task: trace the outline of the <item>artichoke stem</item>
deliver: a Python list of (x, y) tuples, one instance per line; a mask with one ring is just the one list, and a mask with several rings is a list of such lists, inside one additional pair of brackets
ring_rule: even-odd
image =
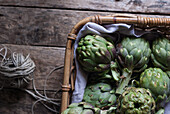
[(131, 78), (132, 72), (132, 70), (127, 70), (126, 68), (124, 69), (123, 70), (123, 75), (121, 75), (125, 78), (121, 79), (121, 80), (117, 89), (116, 90), (117, 95), (118, 94), (122, 94), (124, 91), (124, 89), (127, 85), (128, 87), (128, 84)]

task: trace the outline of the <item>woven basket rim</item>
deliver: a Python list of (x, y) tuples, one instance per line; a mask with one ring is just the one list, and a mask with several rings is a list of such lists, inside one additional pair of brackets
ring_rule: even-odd
[[(133, 14), (111, 14), (113, 15), (103, 16), (98, 15), (87, 17), (77, 23), (72, 29), (67, 38), (67, 42), (65, 54), (64, 71), (63, 83), (62, 88), (62, 95), (61, 108), (61, 112), (62, 112), (66, 109), (69, 104), (70, 96), (70, 90), (73, 90), (74, 88), (75, 77), (74, 79), (72, 78), (76, 76), (75, 72), (73, 75), (73, 70), (76, 70), (74, 65), (73, 64), (73, 51), (74, 49), (73, 44), (75, 40), (80, 29), (88, 22), (93, 22), (101, 25), (104, 24), (111, 24), (120, 23), (133, 24), (137, 24), (137, 26), (141, 26), (139, 25), (146, 26), (155, 26), (170, 27), (170, 18), (159, 18), (149, 17), (137, 16)], [(70, 76), (71, 78), (71, 84), (70, 81)]]

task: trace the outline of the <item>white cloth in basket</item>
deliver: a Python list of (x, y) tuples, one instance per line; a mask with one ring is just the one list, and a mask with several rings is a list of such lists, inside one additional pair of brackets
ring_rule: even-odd
[(80, 39), (88, 34), (95, 34), (103, 36), (106, 36), (112, 38), (114, 40), (116, 40), (114, 36), (108, 35), (111, 33), (113, 33), (117, 31), (122, 34), (135, 36), (138, 37), (139, 37), (145, 34), (150, 33), (150, 32), (139, 31), (135, 31), (133, 25), (121, 24), (114, 24), (104, 25), (102, 26), (98, 24), (91, 22), (87, 22), (89, 23), (85, 24), (79, 32), (76, 39), (74, 47), (74, 56), (76, 61), (76, 65), (77, 73), (75, 84), (75, 89), (73, 93), (72, 99), (72, 103), (74, 103), (81, 102), (83, 98), (84, 92), (84, 90), (86, 86), (87, 81), (88, 73), (83, 71), (79, 65), (78, 61), (76, 59), (76, 51), (75, 51), (78, 45), (78, 43)]

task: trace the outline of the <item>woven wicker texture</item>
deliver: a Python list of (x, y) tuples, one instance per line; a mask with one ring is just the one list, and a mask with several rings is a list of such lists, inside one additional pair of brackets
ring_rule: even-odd
[[(138, 27), (143, 28), (154, 28), (159, 29), (159, 30), (164, 32), (164, 34), (170, 34), (169, 28), (170, 26), (170, 18), (154, 18), (137, 16), (133, 15), (129, 15), (121, 14), (122, 15), (117, 15), (101, 16), (99, 15), (88, 17), (84, 19), (79, 22), (73, 27), (71, 31), (68, 35), (68, 39), (66, 47), (65, 57), (64, 72), (63, 88), (62, 99), (61, 108), (61, 112), (62, 112), (66, 109), (69, 104), (71, 92), (69, 91), (73, 90), (74, 86), (75, 76), (73, 70), (70, 69), (73, 67), (73, 47), (74, 41), (76, 38), (76, 36), (79, 31), (82, 27), (84, 25), (88, 22), (93, 22), (99, 24), (112, 24), (119, 23), (134, 24)], [(71, 79), (71, 87), (73, 88), (70, 88), (70, 77)]]

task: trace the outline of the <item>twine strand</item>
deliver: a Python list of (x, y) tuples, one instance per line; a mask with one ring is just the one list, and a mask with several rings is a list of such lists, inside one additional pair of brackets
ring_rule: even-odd
[[(34, 108), (36, 104), (40, 102), (41, 104), (49, 110), (56, 113), (60, 113), (55, 109), (60, 107), (60, 103), (61, 99), (57, 99), (48, 97), (46, 91), (47, 81), (50, 75), (55, 71), (64, 67), (63, 65), (58, 67), (56, 67), (50, 71), (50, 73), (46, 76), (44, 84), (43, 94), (42, 94), (36, 89), (34, 75), (33, 73), (35, 69), (35, 64), (31, 59), (29, 53), (25, 58), (22, 53), (19, 53), (13, 52), (8, 48), (4, 46), (4, 47), (0, 49), (0, 83), (1, 85), (0, 90), (4, 88), (4, 87), (8, 87), (17, 88), (23, 91), (24, 91), (36, 99), (36, 100), (32, 106), (32, 110), (31, 108), (32, 114), (34, 114)], [(31, 81), (32, 81), (33, 89), (34, 92), (25, 88), (23, 88), (25, 84), (27, 84)], [(53, 107), (48, 106), (47, 103), (52, 105)]]
[[(32, 106), (32, 114), (34, 114), (34, 108), (36, 104), (40, 102), (41, 104), (49, 110), (56, 113), (59, 113), (54, 107), (58, 107), (58, 108), (60, 107), (60, 103), (61, 99), (59, 99), (49, 98), (46, 93), (46, 91), (47, 81), (50, 75), (55, 71), (59, 69), (64, 68), (64, 66), (60, 66), (58, 67), (57, 67), (51, 70), (49, 74), (46, 76), (44, 87), (43, 94), (39, 93), (39, 92), (36, 88), (35, 84), (34, 75), (32, 75), (33, 80), (32, 81), (33, 89), (35, 93), (31, 92), (30, 90), (24, 89), (23, 90), (27, 92), (29, 94), (36, 99), (36, 100)], [(53, 108), (50, 107), (43, 102), (49, 103), (47, 104), (51, 104), (53, 105)]]
[(0, 49), (0, 77), (1, 89), (4, 87), (21, 88), (28, 84), (31, 80), (30, 75), (35, 69), (35, 64), (31, 59), (29, 56), (29, 53), (25, 58), (24, 55), (21, 53), (12, 52), (9, 48), (8, 48), (4, 46), (4, 47)]
[[(33, 89), (35, 93), (31, 92), (30, 90), (24, 89), (23, 90), (25, 91), (36, 99), (37, 99), (32, 106), (32, 114), (34, 114), (34, 106), (39, 102), (43, 105), (49, 110), (56, 113), (59, 113), (54, 106), (59, 108), (60, 107), (60, 103), (61, 99), (59, 99), (49, 98), (46, 93), (46, 91), (47, 81), (50, 75), (55, 71), (59, 69), (64, 68), (64, 66), (61, 66), (57, 67), (51, 70), (49, 74), (47, 75), (45, 81), (44, 88), (43, 92), (45, 93), (42, 94), (37, 91), (34, 80), (34, 75), (32, 75), (33, 77), (32, 76), (33, 80), (32, 81), (33, 85)], [(45, 102), (53, 105), (53, 108), (50, 107), (43, 102)]]

